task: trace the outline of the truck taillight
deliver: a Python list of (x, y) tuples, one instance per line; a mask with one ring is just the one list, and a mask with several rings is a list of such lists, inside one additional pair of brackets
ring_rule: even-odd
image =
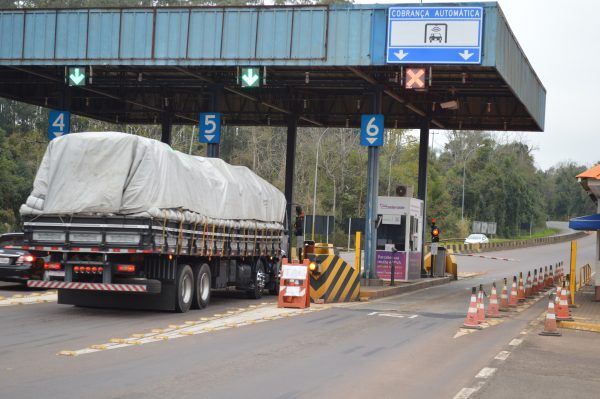
[(56, 262), (50, 262), (44, 264), (44, 269), (49, 270), (60, 270), (61, 268), (61, 267), (60, 263)]
[(127, 273), (131, 273), (135, 272), (135, 265), (129, 265), (119, 264), (121, 265), (117, 265), (117, 270), (118, 272)]

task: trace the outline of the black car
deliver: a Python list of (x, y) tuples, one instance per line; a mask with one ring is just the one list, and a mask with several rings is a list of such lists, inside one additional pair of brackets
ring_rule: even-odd
[(44, 269), (45, 258), (37, 258), (25, 250), (11, 248), (14, 246), (23, 246), (23, 233), (9, 233), (0, 235), (0, 281), (19, 282), (26, 284), (27, 280), (33, 276), (37, 276), (48, 279), (49, 276), (45, 276)]

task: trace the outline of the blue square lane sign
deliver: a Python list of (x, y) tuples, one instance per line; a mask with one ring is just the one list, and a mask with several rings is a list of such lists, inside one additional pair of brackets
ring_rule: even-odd
[(384, 116), (380, 114), (371, 114), (369, 115), (361, 115), (361, 146), (383, 146)]

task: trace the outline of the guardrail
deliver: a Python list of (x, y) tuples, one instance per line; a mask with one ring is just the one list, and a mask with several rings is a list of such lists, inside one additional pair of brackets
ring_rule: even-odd
[(591, 284), (592, 268), (590, 264), (585, 264), (580, 270), (580, 276), (578, 282), (578, 290), (582, 288), (582, 287)]
[[(446, 249), (450, 249), (455, 253), (463, 253), (486, 252), (507, 249), (522, 248), (542, 245), (546, 245), (574, 240), (586, 236), (587, 232), (578, 232), (559, 236), (544, 237), (524, 240), (513, 240), (495, 243), (475, 244), (453, 244), (443, 245)], [(425, 245), (425, 253), (430, 252), (430, 245)]]

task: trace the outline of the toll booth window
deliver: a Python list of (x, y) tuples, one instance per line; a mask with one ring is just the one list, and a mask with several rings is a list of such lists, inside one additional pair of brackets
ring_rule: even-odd
[(406, 216), (401, 216), (401, 224), (397, 225), (393, 224), (381, 224), (377, 231), (377, 250), (385, 250), (387, 244), (394, 244), (396, 250), (401, 251), (405, 251), (405, 240)]

